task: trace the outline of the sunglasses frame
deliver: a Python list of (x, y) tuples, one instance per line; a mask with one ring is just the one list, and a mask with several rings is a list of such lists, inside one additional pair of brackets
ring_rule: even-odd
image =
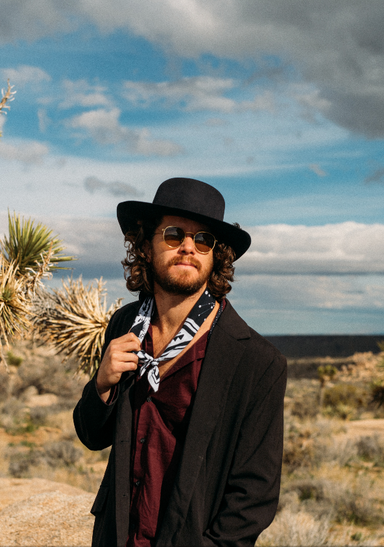
[[(175, 226), (171, 225), (161, 229), (162, 234), (164, 242), (169, 248), (176, 249), (182, 245), (189, 234), (192, 237), (196, 251), (201, 254), (205, 255), (209, 254), (209, 252), (213, 250), (217, 242), (217, 240), (214, 235), (209, 232), (205, 230), (201, 230), (195, 233), (191, 232), (187, 232), (182, 228)], [(181, 230), (184, 234), (182, 241), (176, 247), (168, 244), (165, 238), (165, 231), (169, 228), (176, 228), (177, 230)], [(207, 251), (202, 251), (197, 248), (195, 239), (196, 235), (201, 234), (199, 233), (207, 234), (213, 237), (214, 242), (212, 247)]]

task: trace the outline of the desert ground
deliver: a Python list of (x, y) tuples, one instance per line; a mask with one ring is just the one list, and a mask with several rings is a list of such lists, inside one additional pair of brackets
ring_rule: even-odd
[[(321, 358), (289, 360), (289, 373), (285, 409), (285, 444), (281, 494), (277, 516), (272, 524), (260, 537), (257, 543), (260, 547), (285, 546), (384, 546), (384, 409), (372, 401), (372, 382), (383, 378), (384, 354), (361, 353), (342, 359)], [(74, 375), (76, 362), (64, 363), (50, 348), (33, 346), (30, 342), (17, 342), (10, 348), (8, 355), (9, 371), (0, 363), (0, 547), (16, 546), (66, 546), (77, 547), (90, 545), (93, 519), (89, 512), (104, 471), (109, 451), (91, 452), (78, 441), (72, 422), (72, 411), (88, 378)]]

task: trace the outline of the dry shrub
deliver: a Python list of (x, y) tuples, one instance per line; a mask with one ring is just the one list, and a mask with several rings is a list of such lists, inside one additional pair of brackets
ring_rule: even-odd
[(15, 478), (29, 478), (31, 475), (30, 471), (31, 467), (36, 467), (42, 463), (42, 452), (33, 445), (28, 450), (24, 446), (25, 450), (22, 446), (9, 447), (6, 456), (9, 461), (8, 474)]
[(330, 523), (329, 518), (325, 516), (318, 519), (307, 513), (302, 511), (297, 513), (293, 512), (289, 509), (283, 509), (277, 516), (269, 528), (262, 532), (257, 542), (258, 547), (286, 546), (305, 547), (318, 547), (325, 544), (330, 527)]
[(283, 460), (284, 470), (290, 473), (300, 468), (318, 467), (323, 461), (327, 459), (327, 452), (328, 446), (333, 444), (334, 440), (334, 432), (340, 432), (341, 427), (340, 424), (320, 417), (314, 421), (307, 420), (303, 422), (291, 416), (287, 416), (285, 422), (285, 434)]
[(285, 434), (283, 458), (283, 463), (284, 469), (290, 473), (296, 469), (302, 467), (311, 467), (314, 463), (314, 445), (313, 432), (310, 427), (304, 425), (297, 422), (286, 421), (285, 428)]
[(308, 419), (316, 417), (319, 411), (319, 402), (317, 398), (314, 398), (312, 394), (307, 395), (309, 396), (302, 396), (294, 401), (292, 405), (291, 412), (293, 416), (296, 416), (302, 419)]
[(346, 437), (336, 438), (331, 438), (330, 438), (318, 443), (318, 452), (322, 462), (324, 462), (342, 467), (349, 465), (351, 461), (355, 460), (357, 456), (357, 449), (355, 441)]
[(16, 394), (19, 395), (30, 386), (35, 386), (39, 394), (52, 393), (62, 398), (63, 403), (67, 400), (69, 404), (73, 405), (73, 401), (77, 400), (81, 394), (81, 385), (74, 375), (73, 369), (77, 366), (71, 362), (64, 366), (60, 357), (56, 357), (53, 353), (46, 352), (46, 354), (41, 352), (32, 350), (25, 358), (23, 362), (18, 368), (18, 375), (22, 381)]
[(296, 493), (300, 502), (310, 500), (314, 500), (319, 501), (325, 499), (325, 493), (328, 486), (328, 482), (323, 479), (303, 479), (296, 481), (294, 481), (289, 484), (290, 490)]
[(377, 465), (384, 466), (384, 444), (377, 434), (372, 436), (362, 436), (356, 441), (357, 453), (359, 457), (366, 461), (370, 461)]
[(341, 524), (346, 522), (356, 525), (372, 527), (379, 527), (383, 525), (384, 519), (382, 507), (376, 500), (371, 498), (367, 489), (361, 488), (356, 488), (352, 491), (339, 484), (329, 493), (329, 499), (333, 506), (335, 515), (335, 521)]
[(15, 434), (24, 433), (33, 429), (32, 425), (30, 421), (29, 411), (21, 401), (14, 397), (11, 397), (1, 410), (0, 419), (0, 425), (5, 428), (6, 432), (13, 435)]
[(31, 468), (51, 466), (51, 468), (64, 467), (73, 467), (78, 460), (83, 456), (83, 452), (72, 443), (68, 441), (60, 441), (48, 443), (42, 447), (37, 447), (32, 443), (29, 445), (26, 443), (16, 446), (9, 447), (8, 452), (9, 465), (8, 474), (16, 478), (24, 478), (35, 475), (36, 470)]
[[(287, 511), (299, 513), (304, 512), (314, 518), (316, 522), (321, 521), (335, 522), (342, 525), (366, 526), (372, 529), (381, 527), (384, 522), (382, 504), (372, 491), (372, 484), (362, 479), (353, 484), (347, 484), (343, 482), (322, 478), (315, 479), (311, 477), (295, 480), (283, 485), (279, 507), (279, 512), (283, 513)], [(297, 544), (285, 543), (285, 545), (295, 545)]]
[(83, 454), (82, 450), (75, 447), (74, 444), (69, 441), (65, 441), (61, 441), (53, 442), (48, 444), (44, 446), (45, 454), (46, 459), (47, 463), (53, 467), (62, 466), (69, 466), (73, 465), (81, 458)]
[(324, 389), (323, 404), (325, 414), (345, 419), (351, 418), (357, 415), (357, 411), (362, 408), (367, 408), (369, 402), (368, 393), (363, 387), (345, 383), (340, 383)]

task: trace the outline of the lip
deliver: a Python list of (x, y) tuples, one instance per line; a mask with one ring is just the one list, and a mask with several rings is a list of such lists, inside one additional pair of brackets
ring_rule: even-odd
[(198, 268), (193, 264), (189, 263), (178, 263), (174, 264), (174, 266), (181, 267), (192, 268), (196, 268), (194, 269)]

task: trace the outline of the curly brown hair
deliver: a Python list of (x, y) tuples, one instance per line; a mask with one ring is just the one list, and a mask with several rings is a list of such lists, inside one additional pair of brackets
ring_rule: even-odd
[[(122, 262), (127, 289), (131, 292), (141, 292), (140, 297), (153, 296), (153, 277), (151, 264), (147, 261), (143, 246), (147, 242), (151, 242), (155, 232), (162, 221), (162, 217), (153, 217), (152, 219), (144, 221), (134, 230), (128, 231), (125, 235), (125, 245), (127, 249), (127, 256)], [(214, 248), (213, 253), (214, 265), (208, 281), (208, 288), (213, 297), (220, 302), (232, 289), (230, 282), (234, 281), (234, 268), (233, 263), (235, 259), (235, 253), (231, 247), (221, 242), (217, 242)]]

